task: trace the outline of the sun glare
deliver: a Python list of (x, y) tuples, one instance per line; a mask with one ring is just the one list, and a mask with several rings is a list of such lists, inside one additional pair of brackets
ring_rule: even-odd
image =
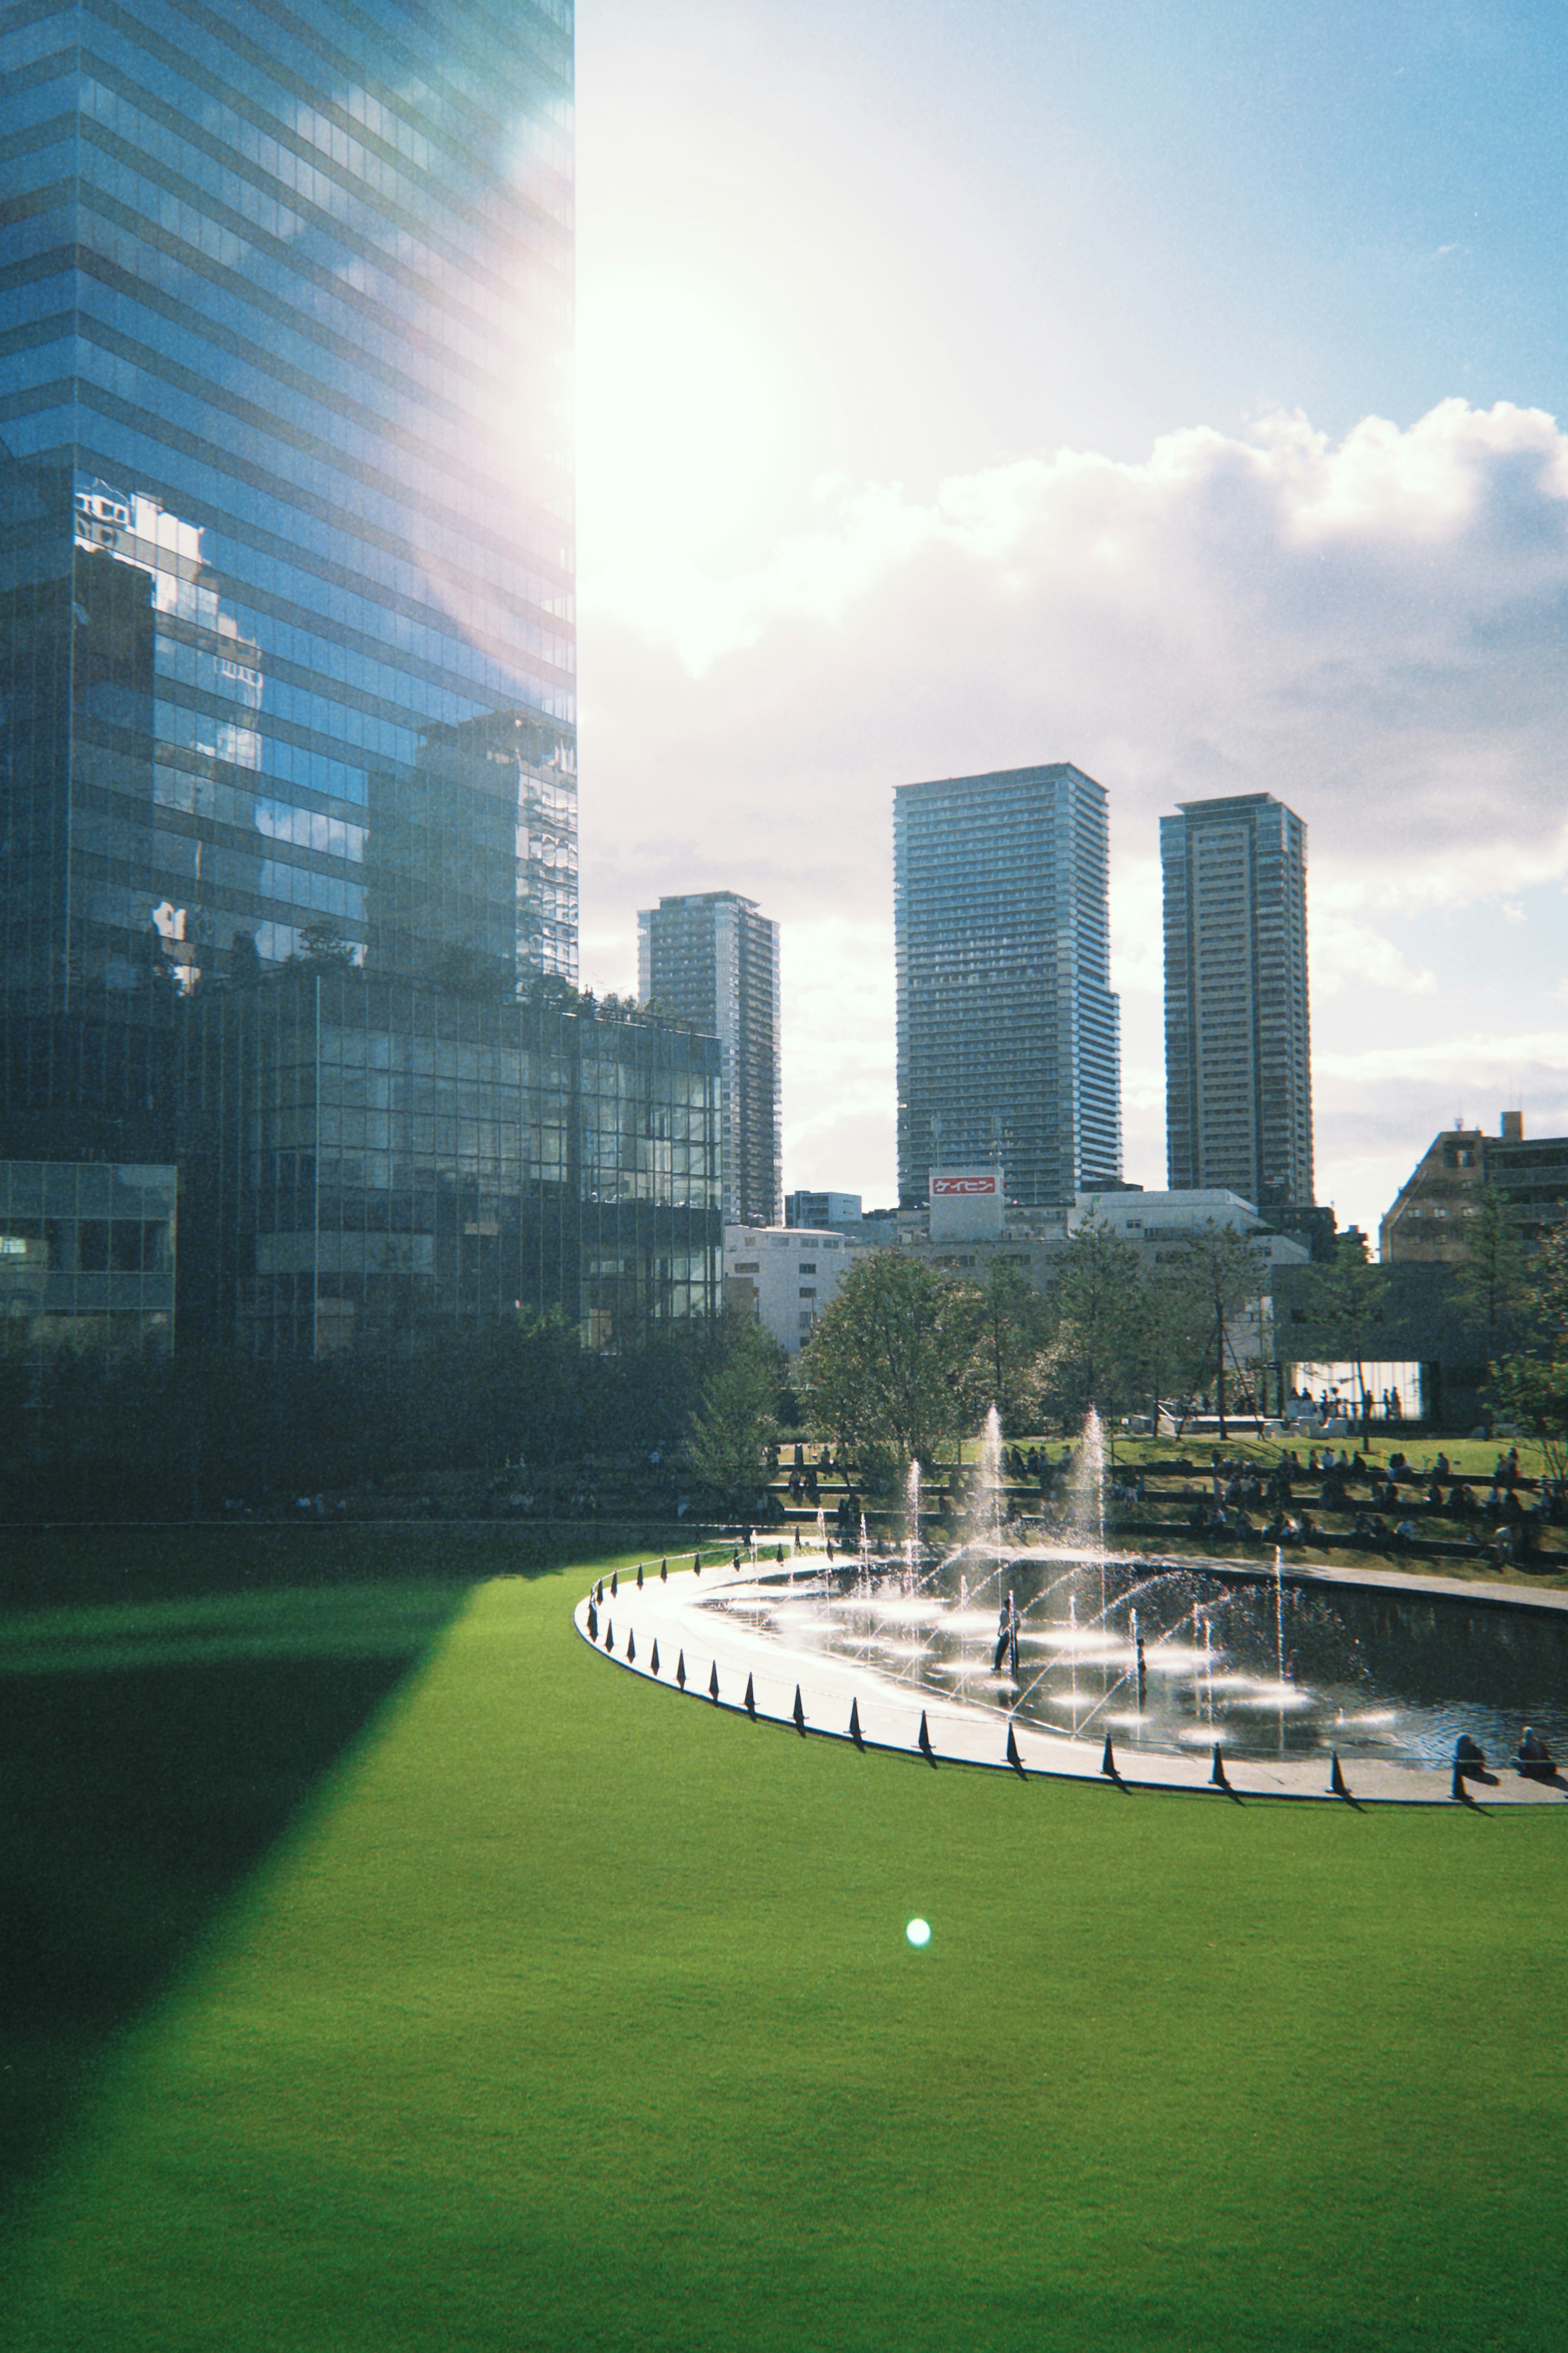
[(795, 398), (787, 361), (761, 328), (698, 282), (642, 273), (584, 283), (580, 294), (577, 364), (579, 526), (584, 574), (675, 559), (709, 566), (736, 559), (775, 516), (788, 493), (795, 452)]

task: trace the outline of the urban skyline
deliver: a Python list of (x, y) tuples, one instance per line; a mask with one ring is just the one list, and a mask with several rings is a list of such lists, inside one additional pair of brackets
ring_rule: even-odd
[(633, 913), (655, 893), (725, 884), (757, 897), (786, 928), (787, 1183), (894, 1197), (893, 939), (886, 797), (898, 781), (1068, 755), (1111, 789), (1111, 952), (1121, 1002), (1125, 1172), (1163, 1182), (1165, 1145), (1158, 816), (1184, 800), (1268, 790), (1311, 825), (1316, 1193), (1369, 1230), (1409, 1171), (1411, 1148), (1454, 1118), (1521, 1103), (1534, 1132), (1568, 1132), (1562, 889), (1568, 864), (1563, 803), (1565, 387), (1556, 269), (1563, 195), (1546, 95), (1563, 35), (1541, 9), (1414, 19), (1336, 6), (1277, 22), (1228, 5), (1199, 16), (1068, 1), (1044, 20), (986, 0), (966, 14), (746, 0), (719, 44), (689, 0), (648, 21), (626, 0), (583, 18), (581, 495), (585, 762), (584, 970), (597, 989), (631, 986)]

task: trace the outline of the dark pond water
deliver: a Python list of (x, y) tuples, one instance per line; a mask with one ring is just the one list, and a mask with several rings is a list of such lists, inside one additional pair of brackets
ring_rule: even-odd
[[(1289, 1575), (1232, 1581), (1199, 1567), (1123, 1560), (1071, 1562), (1036, 1552), (1007, 1556), (961, 1555), (916, 1578), (892, 1567), (732, 1588), (710, 1606), (743, 1617), (793, 1649), (859, 1661), (915, 1688), (1006, 1711), (1040, 1728), (1163, 1749), (1205, 1747), (1216, 1738), (1233, 1755), (1304, 1755), (1319, 1751), (1445, 1764), (1462, 1732), (1479, 1741), (1490, 1762), (1511, 1757), (1524, 1722), (1542, 1731), (1556, 1756), (1568, 1758), (1568, 1612), (1476, 1605), (1466, 1600), (1290, 1583)], [(1017, 1616), (1016, 1681), (1010, 1649), (995, 1670), (1000, 1611), (1009, 1592)]]

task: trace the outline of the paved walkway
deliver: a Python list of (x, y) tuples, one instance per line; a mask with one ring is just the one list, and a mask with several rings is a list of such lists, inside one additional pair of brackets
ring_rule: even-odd
[[(852, 1709), (863, 1746), (919, 1755), (922, 1720), (935, 1762), (1102, 1781), (1103, 1735), (1075, 1740), (1010, 1722), (1006, 1711), (949, 1699), (894, 1681), (864, 1662), (784, 1650), (776, 1638), (750, 1628), (737, 1616), (703, 1606), (721, 1592), (737, 1600), (756, 1584), (751, 1568), (671, 1571), (667, 1582), (645, 1566), (643, 1587), (624, 1575), (614, 1596), (606, 1581), (595, 1646), (608, 1662), (708, 1705), (717, 1705), (775, 1724), (793, 1725), (797, 1692), (807, 1733), (850, 1742)], [(1225, 1769), (1232, 1798), (1343, 1800), (1329, 1788), (1330, 1759), (1226, 1757)], [(1358, 1757), (1343, 1767), (1350, 1796), (1355, 1803), (1452, 1804), (1451, 1770)], [(1208, 1745), (1189, 1753), (1140, 1748), (1131, 1741), (1115, 1746), (1117, 1785), (1215, 1796)], [(1515, 1588), (1341, 1570), (1291, 1571), (1292, 1578), (1369, 1584), (1525, 1606), (1568, 1606), (1568, 1596), (1520, 1595)], [(1546, 1784), (1523, 1779), (1510, 1768), (1468, 1785), (1475, 1805), (1558, 1803), (1568, 1794), (1568, 1780)], [(579, 1633), (589, 1641), (586, 1596), (573, 1613)], [(1017, 1763), (1006, 1754), (1011, 1727)], [(819, 1566), (803, 1556), (803, 1574)]]

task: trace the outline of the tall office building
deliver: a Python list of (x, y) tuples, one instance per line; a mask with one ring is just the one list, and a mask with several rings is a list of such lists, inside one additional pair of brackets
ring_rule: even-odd
[(759, 913), (755, 902), (731, 891), (662, 897), (657, 909), (639, 913), (639, 989), (643, 997), (671, 1008), (721, 1041), (722, 1073), (722, 1193), (725, 1224), (766, 1227), (781, 1223), (782, 1168), (780, 1121), (780, 996), (778, 925)]
[(1107, 794), (1100, 786), (1068, 763), (903, 786), (894, 796), (900, 1194), (905, 1207), (924, 1207), (932, 1166), (991, 1161), (1003, 1166), (1008, 1197), (1026, 1208), (1069, 1202), (1077, 1191), (1118, 1183), (1121, 1171), (1119, 1001), (1109, 987)]
[[(27, 1253), (26, 1332), (91, 1316), (109, 1343), (168, 1327), (174, 1163), (180, 1163), (180, 1291), (204, 1302), (197, 1328), (270, 1350), (331, 1344), (374, 1324), (395, 1264), (431, 1312), (509, 1312), (517, 1297), (563, 1305), (592, 1339), (636, 1322), (594, 1292), (616, 1266), (651, 1308), (716, 1295), (718, 1210), (658, 1144), (692, 1114), (663, 1098), (666, 1043), (632, 1029), (606, 1060), (589, 1028), (544, 1051), (528, 982), (576, 976), (574, 524), (569, 415), (574, 258), (572, 0), (225, 0), (39, 2), (0, 16), (0, 118), (7, 198), (0, 218), (0, 1160), (12, 1256)], [(594, 1072), (633, 1064), (640, 1128), (616, 1140), (616, 1236), (597, 1245), (608, 1163)], [(301, 1058), (298, 1010), (325, 980), (365, 1045), (359, 1066), (324, 1033)], [(528, 1138), (563, 1091), (581, 1093), (585, 1124), (559, 1167)], [(564, 1217), (584, 1248), (553, 1252), (523, 1219)], [(653, 1203), (698, 1222), (673, 1243)]]
[(1306, 906), (1306, 827), (1272, 796), (1258, 794), (1181, 804), (1180, 814), (1162, 818), (1168, 1167), (1171, 1188), (1226, 1187), (1271, 1213), (1306, 1207), (1314, 1198)]
[(289, 1), (142, 0), (136, 9), (42, 2), (0, 26), (0, 116), (8, 189), (0, 237), (0, 1155), (167, 1162), (181, 1001), (306, 953), (510, 990), (528, 969), (575, 974), (573, 504), (567, 406), (573, 294), (571, 0)]

